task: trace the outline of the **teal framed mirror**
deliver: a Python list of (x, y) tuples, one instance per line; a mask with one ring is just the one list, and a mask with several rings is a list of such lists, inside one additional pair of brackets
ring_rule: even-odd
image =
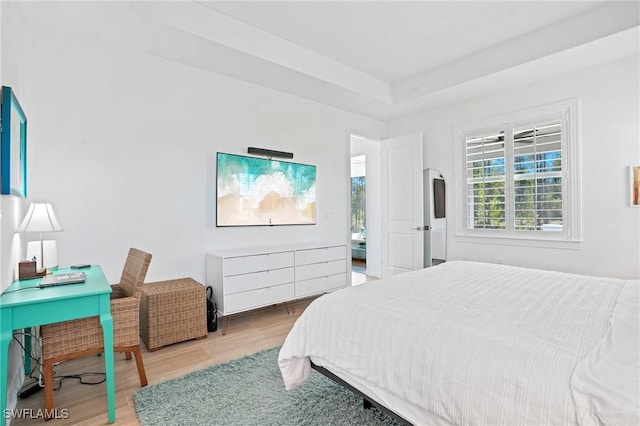
[(27, 193), (27, 119), (13, 90), (7, 86), (2, 86), (0, 110), (0, 193), (26, 197)]

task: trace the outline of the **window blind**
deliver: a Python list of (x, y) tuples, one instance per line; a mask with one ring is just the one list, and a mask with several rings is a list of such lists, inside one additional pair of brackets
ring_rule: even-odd
[(582, 241), (579, 122), (579, 104), (576, 98), (483, 119), (479, 119), (456, 127), (456, 138), (459, 142), (456, 148), (456, 178), (461, 188), (460, 201), (464, 206), (465, 220), (460, 225), (460, 240), (479, 241), (486, 236), (494, 244), (521, 245), (533, 245), (547, 247), (580, 248)]
[(526, 126), (513, 129), (513, 142), (514, 230), (519, 231), (562, 231), (563, 221), (562, 168), (562, 127), (560, 121)]
[(466, 138), (467, 198), (467, 229), (505, 229), (506, 225), (505, 214), (506, 203), (505, 172), (505, 131), (499, 131)]

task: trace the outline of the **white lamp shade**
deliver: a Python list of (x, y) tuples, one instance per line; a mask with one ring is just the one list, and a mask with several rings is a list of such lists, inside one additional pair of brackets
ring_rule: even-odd
[[(58, 267), (57, 248), (57, 242), (54, 240), (43, 240), (44, 252), (44, 259), (45, 263), (44, 268), (50, 269), (54, 269)], [(39, 239), (38, 241), (29, 241), (27, 244), (27, 254), (26, 259), (29, 260), (33, 259), (35, 256), (38, 261), (38, 265), (40, 265), (41, 245)]]
[(63, 231), (56, 218), (51, 204), (47, 203), (32, 203), (29, 208), (22, 222), (16, 232), (48, 232)]

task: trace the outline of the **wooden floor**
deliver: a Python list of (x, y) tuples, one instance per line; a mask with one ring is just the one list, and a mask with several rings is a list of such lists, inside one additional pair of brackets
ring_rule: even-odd
[[(283, 344), (284, 340), (294, 323), (304, 310), (315, 298), (306, 298), (289, 305), (289, 312), (284, 303), (231, 316), (226, 336), (221, 334), (221, 321), (216, 332), (211, 332), (205, 339), (174, 344), (149, 353), (141, 340), (144, 364), (149, 385), (154, 384), (198, 370)], [(49, 426), (70, 425), (107, 425), (106, 384), (86, 385), (72, 378), (63, 380), (61, 389), (54, 392), (54, 406), (61, 415), (63, 409), (68, 410), (68, 417), (53, 419), (45, 423)], [(116, 424), (122, 426), (139, 425), (131, 396), (141, 387), (134, 359), (127, 361), (122, 354), (115, 353), (116, 399)], [(55, 375), (76, 375), (89, 372), (104, 372), (103, 357), (89, 356), (64, 362), (54, 367)], [(11, 425), (45, 425), (41, 412), (44, 408), (43, 392), (41, 391), (25, 399), (18, 399), (17, 409), (31, 410), (26, 417), (13, 419)], [(377, 279), (354, 271), (352, 278), (354, 285)], [(32, 381), (27, 378), (25, 386)]]
[[(281, 345), (295, 321), (313, 299), (306, 299), (295, 302), (295, 312), (288, 313), (284, 303), (237, 315), (231, 317), (227, 334), (222, 336), (220, 327), (205, 339), (174, 344), (153, 352), (147, 352), (143, 345), (143, 357), (149, 384), (153, 384), (219, 363), (224, 362), (266, 349)], [(55, 409), (68, 409), (68, 419), (56, 419), (46, 422), (47, 426), (70, 425), (107, 425), (106, 390), (105, 384), (93, 385), (80, 384), (77, 379), (65, 379), (60, 390), (54, 392)], [(131, 395), (141, 388), (134, 360), (126, 361), (123, 354), (115, 354), (116, 398), (116, 424), (122, 426), (139, 424), (136, 415)], [(56, 375), (70, 375), (88, 372), (104, 372), (103, 357), (91, 356), (65, 362), (55, 367)], [(31, 409), (34, 417), (44, 408), (43, 392), (41, 391), (28, 398), (18, 400), (17, 409)], [(43, 418), (27, 419), (13, 419), (11, 425), (45, 425)]]
[(352, 261), (352, 266), (355, 267), (366, 268), (366, 261), (361, 259), (357, 259), (353, 258)]

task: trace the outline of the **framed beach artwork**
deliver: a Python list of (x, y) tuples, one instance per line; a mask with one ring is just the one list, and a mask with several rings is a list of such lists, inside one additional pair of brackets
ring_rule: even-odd
[(26, 134), (27, 128), (27, 120), (23, 110), (13, 90), (7, 86), (2, 86), (0, 109), (0, 187), (0, 193), (27, 197), (27, 168), (26, 150), (27, 138)]
[(630, 191), (631, 189), (630, 198), (631, 206), (640, 207), (640, 165), (630, 166)]
[(316, 166), (255, 157), (217, 152), (217, 182), (216, 227), (237, 226), (311, 225), (316, 224)]

